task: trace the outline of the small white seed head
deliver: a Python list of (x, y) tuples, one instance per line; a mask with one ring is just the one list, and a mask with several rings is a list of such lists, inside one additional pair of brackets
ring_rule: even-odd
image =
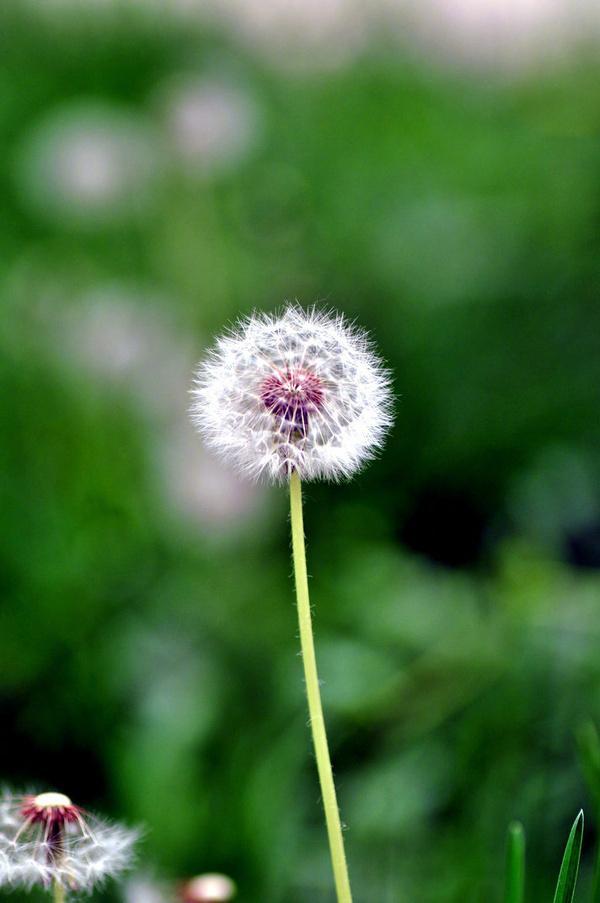
[(220, 338), (198, 370), (192, 394), (191, 417), (207, 444), (225, 459), (252, 478), (284, 483), (295, 470), (303, 480), (348, 478), (377, 453), (392, 422), (392, 398), (389, 373), (373, 351), (368, 336), (341, 316), (293, 305), (288, 305), (279, 316), (258, 313), (244, 320)]
[(57, 792), (44, 792), (39, 794), (17, 795), (5, 790), (0, 797), (0, 886), (30, 888), (35, 885), (46, 887), (57, 884), (74, 891), (90, 891), (107, 878), (114, 877), (132, 864), (134, 845), (139, 833), (102, 820), (84, 811), (65, 795)]

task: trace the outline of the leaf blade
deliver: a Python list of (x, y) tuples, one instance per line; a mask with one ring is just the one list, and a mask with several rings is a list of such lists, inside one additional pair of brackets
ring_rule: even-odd
[(583, 810), (580, 810), (572, 826), (566, 845), (554, 898), (554, 903), (573, 903), (575, 890), (578, 874), (582, 843), (584, 823), (584, 817)]
[(506, 871), (504, 903), (523, 903), (524, 899), (525, 879), (525, 837), (523, 827), (519, 822), (514, 822), (509, 825), (507, 839)]

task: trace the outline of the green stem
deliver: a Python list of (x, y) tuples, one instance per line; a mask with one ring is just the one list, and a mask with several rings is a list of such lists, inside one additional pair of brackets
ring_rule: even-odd
[(342, 832), (321, 700), (314, 644), (308, 585), (303, 520), (301, 479), (294, 470), (290, 479), (290, 492), (292, 545), (300, 634), (310, 721), (323, 802), (338, 903), (352, 903)]
[(66, 896), (65, 887), (59, 882), (55, 880), (53, 888), (53, 903), (65, 903)]

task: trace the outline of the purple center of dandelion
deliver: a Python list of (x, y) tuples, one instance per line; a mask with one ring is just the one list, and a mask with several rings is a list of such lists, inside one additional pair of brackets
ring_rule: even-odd
[(42, 827), (44, 841), (47, 845), (48, 857), (48, 862), (52, 863), (59, 858), (61, 852), (65, 827), (70, 824), (81, 822), (81, 811), (79, 807), (71, 803), (70, 799), (62, 794), (54, 793), (44, 793), (37, 796), (25, 797), (21, 810), (21, 814), (29, 826), (38, 825)]
[(269, 375), (262, 384), (260, 392), (261, 400), (269, 412), (281, 419), (291, 432), (297, 432), (305, 436), (308, 428), (309, 416), (321, 410), (324, 402), (324, 391), (322, 381), (313, 373), (302, 368), (294, 368)]

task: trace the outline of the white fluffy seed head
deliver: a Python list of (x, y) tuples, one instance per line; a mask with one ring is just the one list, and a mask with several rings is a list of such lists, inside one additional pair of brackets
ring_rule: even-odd
[(0, 886), (31, 888), (36, 884), (47, 888), (56, 883), (70, 890), (90, 892), (108, 878), (115, 877), (132, 864), (134, 845), (139, 836), (138, 832), (103, 820), (82, 810), (62, 794), (17, 795), (5, 789), (0, 798)]
[(389, 373), (374, 352), (366, 334), (339, 315), (293, 305), (287, 305), (280, 315), (256, 314), (245, 319), (220, 338), (198, 370), (192, 394), (191, 417), (207, 444), (226, 460), (254, 479), (264, 478), (274, 482), (285, 482), (295, 470), (303, 480), (348, 478), (377, 452), (392, 421), (392, 398)]

